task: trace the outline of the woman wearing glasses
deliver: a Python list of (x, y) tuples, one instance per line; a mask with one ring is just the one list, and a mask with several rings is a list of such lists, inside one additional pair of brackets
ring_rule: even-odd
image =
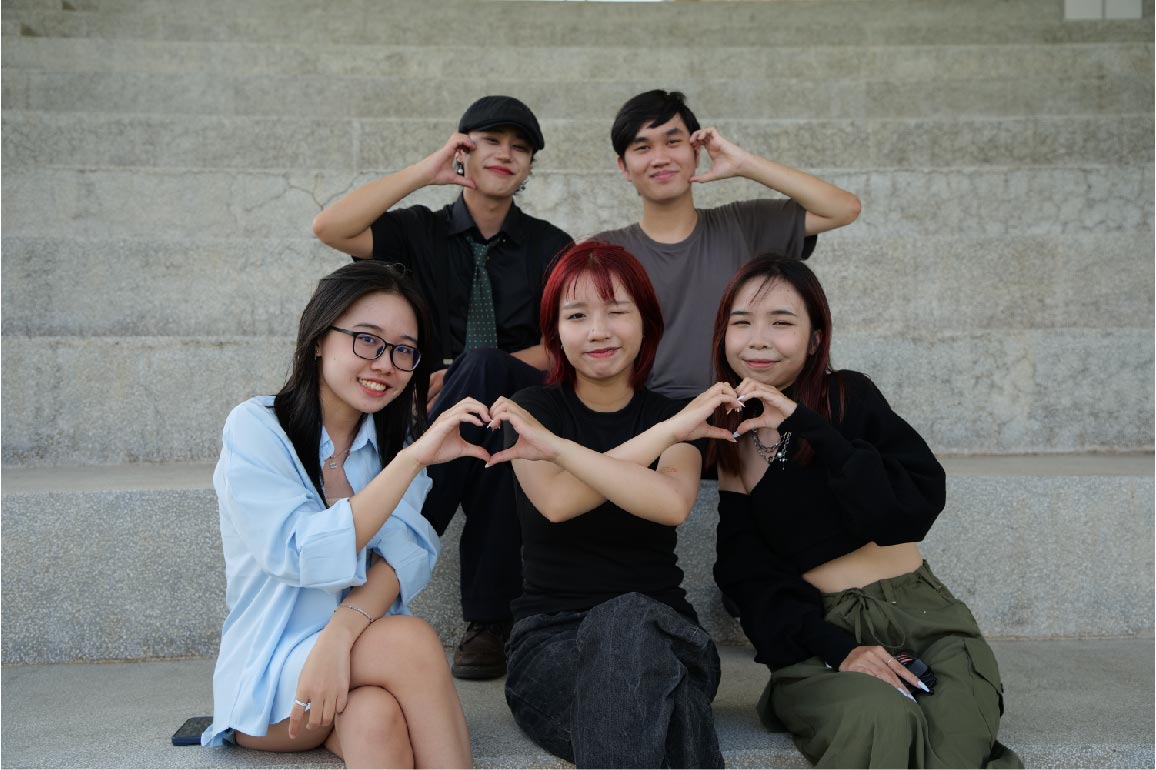
[(439, 637), (427, 623), (409, 615), (408, 604), (429, 579), (438, 551), (438, 538), (419, 512), (430, 484), (424, 467), (468, 455), (488, 460), (487, 452), (460, 439), (459, 425), (490, 419), (483, 405), (466, 398), (426, 428), (425, 411), (429, 372), (421, 347), (431, 338), (423, 301), (410, 283), (384, 263), (360, 262), (345, 266), (322, 279), (301, 317), (290, 377), (277, 395), (253, 398), (234, 409), (225, 423), (221, 456), (214, 474), (226, 567), (228, 608), (214, 678), (214, 721), (201, 738), (205, 746), (230, 742), (266, 751), (300, 751), (325, 746), (352, 767), (466, 767), (472, 762), (465, 721)]

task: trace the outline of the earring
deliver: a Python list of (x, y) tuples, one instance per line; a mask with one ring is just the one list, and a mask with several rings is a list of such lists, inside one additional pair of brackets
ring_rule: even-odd
[(464, 165), (461, 160), (456, 160), (454, 164), (454, 168), (455, 172), (458, 176), (465, 176), (465, 172)]

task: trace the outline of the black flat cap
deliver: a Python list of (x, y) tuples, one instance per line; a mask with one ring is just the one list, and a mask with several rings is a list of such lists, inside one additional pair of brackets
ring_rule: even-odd
[(532, 111), (521, 101), (513, 97), (500, 95), (490, 95), (481, 98), (472, 104), (461, 117), (458, 128), (459, 132), (466, 133), (477, 130), (486, 130), (506, 126), (518, 129), (529, 139), (535, 151), (543, 150), (544, 141), (538, 121)]

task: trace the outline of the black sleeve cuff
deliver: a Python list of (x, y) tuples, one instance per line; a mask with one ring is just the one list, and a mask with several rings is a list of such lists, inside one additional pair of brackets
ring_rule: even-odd
[(837, 669), (849, 654), (858, 644), (850, 634), (818, 617), (809, 618), (803, 631), (804, 642), (810, 651), (820, 657), (833, 668)]
[(809, 441), (816, 454), (831, 471), (839, 471), (849, 460), (854, 450), (853, 445), (817, 412), (802, 404), (797, 404), (795, 412), (779, 425), (779, 433), (792, 432)]

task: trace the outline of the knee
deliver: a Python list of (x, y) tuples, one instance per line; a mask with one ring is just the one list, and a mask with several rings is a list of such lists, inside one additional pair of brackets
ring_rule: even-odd
[(426, 679), (449, 675), (448, 664), (440, 638), (428, 622), (413, 616), (393, 616), (375, 622), (370, 630), (377, 630), (369, 642), (369, 652), (380, 660), (389, 660), (400, 663), (403, 670)]
[(450, 379), (464, 378), (491, 377), (496, 374), (504, 373), (509, 364), (510, 354), (496, 348), (485, 348), (472, 350), (459, 355), (447, 371), (446, 376), (447, 383)]
[(403, 710), (395, 697), (385, 689), (375, 686), (364, 686), (352, 690), (343, 716), (344, 726), (343, 735), (355, 735), (358, 739), (375, 748), (395, 750), (409, 745), (408, 726)]
[(917, 702), (903, 696), (885, 683), (879, 682), (880, 686), (862, 691), (845, 704), (847, 714), (856, 714), (862, 731), (889, 740), (905, 736), (912, 739), (925, 730), (926, 721), (922, 710)]

